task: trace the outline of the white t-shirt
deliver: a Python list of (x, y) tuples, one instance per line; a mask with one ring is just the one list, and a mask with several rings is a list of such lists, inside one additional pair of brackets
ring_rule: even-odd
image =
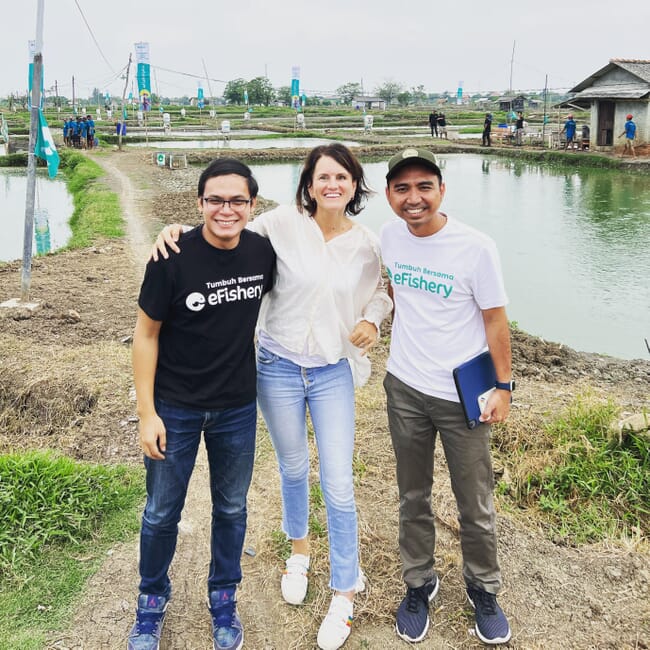
[(265, 296), (257, 327), (284, 349), (299, 357), (321, 358), (328, 364), (337, 362), (343, 358), (349, 358), (356, 385), (363, 385), (370, 375), (370, 361), (347, 339), (358, 321), (367, 319), (378, 327), (393, 307), (382, 280), (378, 237), (367, 228), (357, 223), (348, 231), (326, 242), (320, 229), (312, 217), (299, 213), (294, 206), (280, 206), (255, 218), (248, 227), (254, 231), (269, 238), (277, 256), (277, 267), (274, 288)]
[(384, 225), (380, 234), (382, 255), (392, 286), (395, 306), (390, 353), (387, 366), (389, 372), (411, 387), (427, 395), (453, 401), (459, 401), (452, 374), (454, 368), (488, 348), (481, 310), (505, 306), (507, 301), (497, 249), (491, 237), (449, 217), (440, 231), (428, 237), (417, 237), (411, 234), (403, 220), (392, 221)]

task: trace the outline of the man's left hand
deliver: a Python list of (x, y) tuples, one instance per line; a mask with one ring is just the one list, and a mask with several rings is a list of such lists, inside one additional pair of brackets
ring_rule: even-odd
[(484, 409), (479, 418), (479, 421), (491, 424), (493, 423), (505, 421), (509, 414), (511, 402), (511, 392), (506, 390), (495, 389), (490, 396)]

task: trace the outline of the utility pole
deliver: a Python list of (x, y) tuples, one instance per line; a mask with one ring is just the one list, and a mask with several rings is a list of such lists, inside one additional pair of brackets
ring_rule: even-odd
[[(130, 67), (132, 59), (132, 53), (130, 53), (128, 62), (124, 87), (123, 89), (121, 106), (122, 114), (121, 118), (125, 121), (125, 102), (126, 92), (128, 85)], [(118, 150), (122, 151), (122, 135), (123, 129), (121, 123), (120, 126), (118, 136)]]
[(74, 74), (72, 77), (72, 106), (73, 114), (76, 114), (75, 93), (75, 85)]
[(210, 80), (205, 62), (205, 61), (202, 57), (202, 62), (210, 95), (210, 102), (211, 110), (214, 110), (214, 100), (211, 87)]
[(33, 241), (36, 177), (36, 158), (35, 151), (39, 122), (39, 111), (41, 99), (41, 87), (43, 71), (42, 58), (43, 28), (44, 0), (38, 0), (37, 9), (37, 18), (36, 37), (34, 54), (30, 122), (25, 216), (23, 250), (23, 260), (21, 276), (21, 300), (25, 302), (29, 301), (29, 293), (31, 282), (31, 268)]
[(512, 85), (513, 79), (513, 71), (514, 57), (516, 41), (513, 41), (513, 46), (511, 58), (510, 69), (509, 93), (512, 98), (513, 87)]

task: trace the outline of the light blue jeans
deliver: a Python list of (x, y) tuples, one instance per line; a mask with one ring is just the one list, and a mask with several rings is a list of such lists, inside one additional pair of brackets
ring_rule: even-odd
[(357, 519), (352, 470), (354, 439), (354, 388), (349, 362), (344, 359), (335, 364), (314, 368), (303, 368), (260, 347), (257, 356), (258, 378), (258, 402), (272, 439), (280, 469), (283, 513), (283, 530), (290, 539), (302, 539), (308, 536), (309, 504), (309, 453), (306, 422), (306, 410), (308, 406), (313, 425), (320, 463), (320, 482), (326, 508), (330, 551), (330, 588), (343, 592), (352, 591), (356, 584), (359, 571)]

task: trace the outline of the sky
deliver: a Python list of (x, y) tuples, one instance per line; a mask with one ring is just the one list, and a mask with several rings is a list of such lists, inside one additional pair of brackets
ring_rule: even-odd
[[(345, 83), (360, 82), (367, 95), (388, 81), (401, 83), (406, 90), (423, 85), (425, 92), (455, 92), (460, 84), (467, 93), (513, 90), (543, 90), (547, 75), (549, 89), (567, 90), (607, 64), (611, 58), (650, 59), (650, 1), (629, 0), (623, 5), (603, 0), (593, 0), (496, 3), (473, 0), (439, 3), (426, 0), (329, 0), (322, 2), (283, 0), (234, 0), (228, 3), (206, 0), (44, 0), (43, 55), (46, 93), (54, 92), (55, 82), (61, 95), (71, 97), (73, 75), (77, 97), (90, 97), (94, 88), (120, 98), (126, 81), (122, 78), (135, 42), (144, 41), (150, 45), (152, 91), (166, 97), (195, 96), (200, 82), (206, 97), (222, 95), (227, 80), (267, 76), (274, 87), (290, 86), (292, 67), (300, 66), (300, 88), (308, 95), (332, 92)], [(29, 59), (28, 41), (36, 37), (37, 0), (0, 0), (5, 18), (0, 39), (0, 97), (25, 92)], [(138, 90), (129, 80), (127, 92)]]

